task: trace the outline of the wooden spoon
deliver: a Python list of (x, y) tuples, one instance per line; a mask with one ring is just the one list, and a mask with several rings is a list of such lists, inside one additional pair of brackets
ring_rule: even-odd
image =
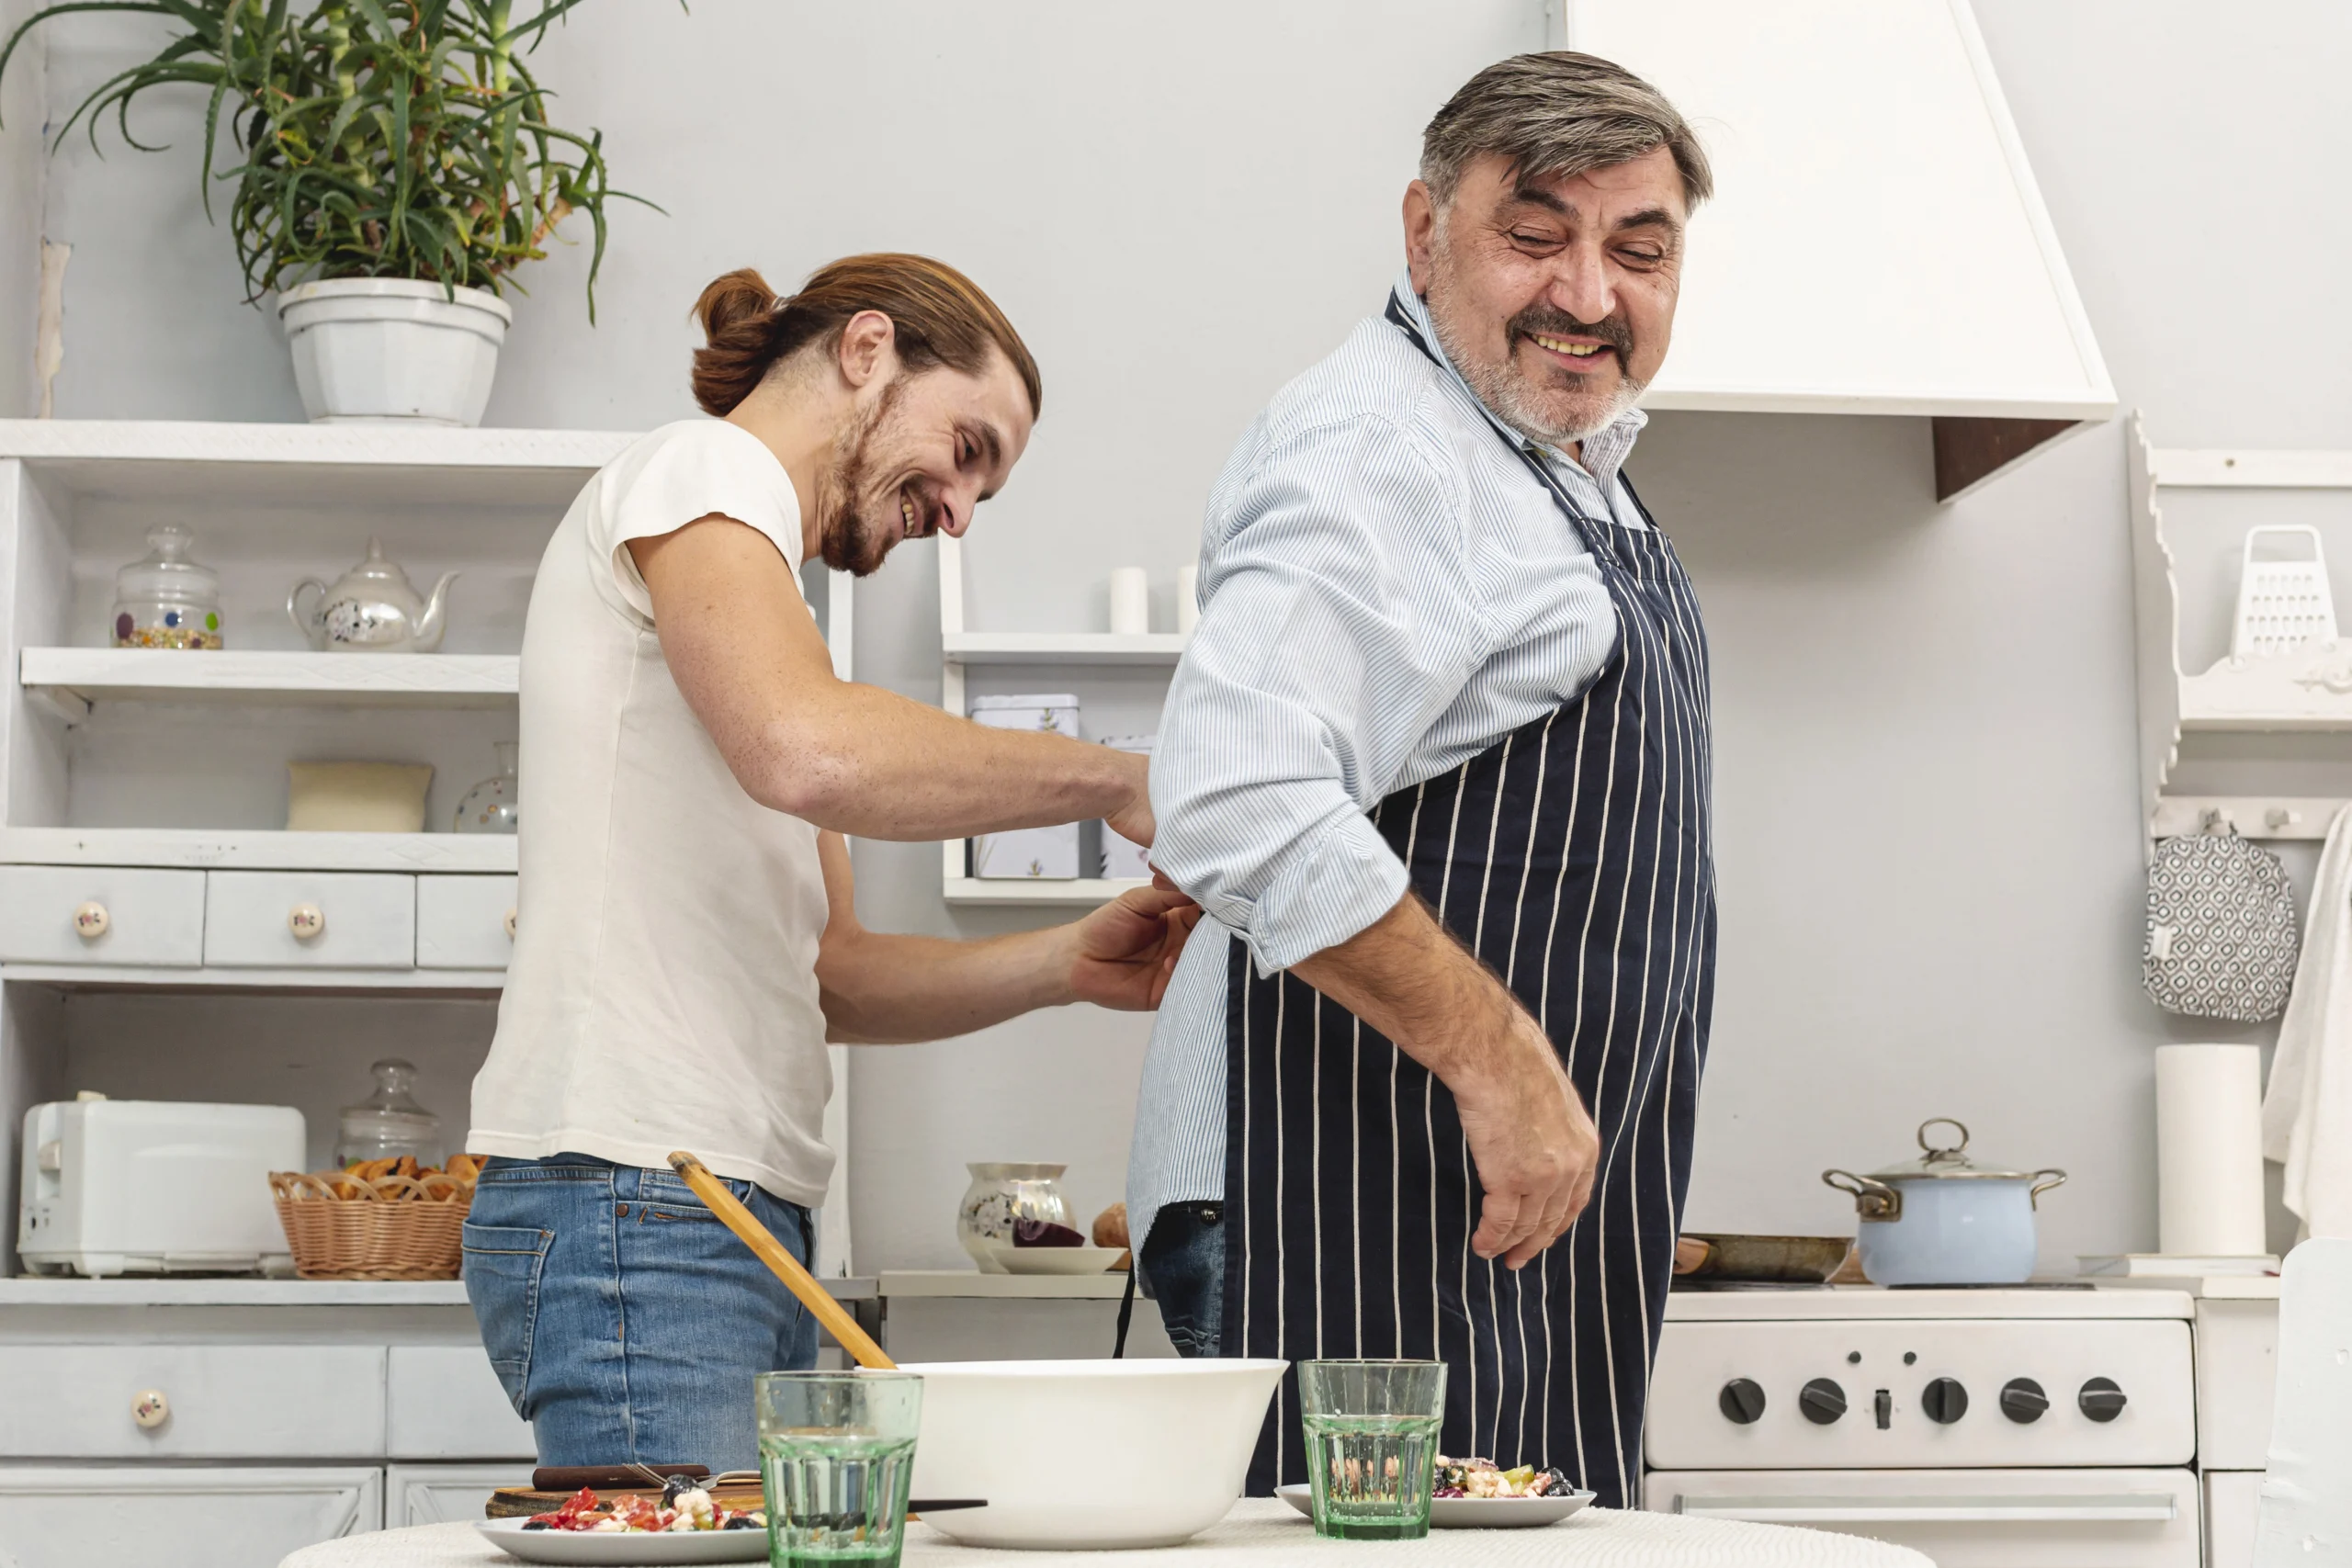
[(673, 1169), (713, 1212), (793, 1292), (860, 1366), (880, 1370), (895, 1369), (896, 1364), (793, 1254), (692, 1154), (678, 1150), (668, 1156)]

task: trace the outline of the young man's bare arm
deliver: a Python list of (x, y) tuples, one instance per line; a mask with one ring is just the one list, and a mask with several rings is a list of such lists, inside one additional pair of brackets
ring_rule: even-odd
[(1386, 915), (1355, 936), (1294, 965), (1290, 971), (1385, 1035), (1445, 1084), (1453, 1093), (1485, 1194), (1472, 1249), (1518, 1269), (1559, 1237), (1589, 1199), (1599, 1151), (1596, 1130), (1543, 1030), (1504, 985), (1446, 931), (1419, 899), (1409, 894)]
[(917, 842), (1102, 817), (1135, 842), (1149, 843), (1152, 834), (1144, 758), (1056, 736), (990, 729), (874, 686), (841, 681), (789, 567), (768, 538), (746, 525), (717, 515), (628, 545), (652, 597), (656, 627), (672, 676), (748, 794), (770, 807), (841, 833)]
[(1135, 889), (1080, 920), (1058, 927), (971, 942), (872, 933), (857, 920), (850, 856), (840, 836), (827, 832), (819, 839), (830, 909), (816, 966), (830, 1040), (848, 1043), (901, 1043), (965, 1034), (1035, 1009), (1084, 1001), (1128, 1011), (1156, 1009), (1200, 910), (1180, 893), (1156, 888)]

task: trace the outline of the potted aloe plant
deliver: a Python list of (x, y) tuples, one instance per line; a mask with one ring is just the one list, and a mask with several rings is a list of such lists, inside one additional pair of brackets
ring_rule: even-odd
[(155, 57), (104, 81), (56, 130), (59, 141), (83, 124), (92, 142), (109, 110), (125, 141), (144, 151), (128, 118), (132, 99), (153, 88), (191, 84), (208, 90), (200, 176), (209, 218), (214, 183), (234, 185), (227, 217), (254, 304), (274, 291), (304, 405), (311, 420), (401, 420), (469, 426), (481, 419), (511, 312), (501, 296), (520, 264), (537, 259), (556, 225), (576, 216), (593, 229), (588, 310), (606, 238), (605, 202), (636, 198), (609, 187), (600, 132), (576, 133), (553, 126), (526, 56), (579, 0), (71, 0), (38, 10), (0, 46), (1, 74), (31, 28), (66, 12), (149, 13), (176, 27)]

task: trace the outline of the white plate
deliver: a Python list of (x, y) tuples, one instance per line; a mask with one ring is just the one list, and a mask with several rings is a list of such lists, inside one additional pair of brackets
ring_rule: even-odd
[(473, 1527), (489, 1541), (516, 1559), (534, 1563), (605, 1565), (608, 1568), (662, 1568), (673, 1564), (764, 1562), (768, 1557), (768, 1536), (765, 1529), (708, 1531), (644, 1532), (525, 1531), (523, 1518), (478, 1521)]
[[(1431, 1504), (1431, 1526), (1440, 1529), (1522, 1528), (1548, 1525), (1577, 1513), (1594, 1500), (1595, 1493), (1581, 1490), (1561, 1495), (1532, 1497), (1487, 1498), (1437, 1498)], [(1303, 1516), (1312, 1517), (1311, 1487), (1305, 1483), (1278, 1486), (1276, 1495)]]
[(1090, 1275), (1104, 1273), (1122, 1256), (1122, 1249), (1092, 1247), (999, 1247), (994, 1253), (1008, 1273), (1018, 1275)]

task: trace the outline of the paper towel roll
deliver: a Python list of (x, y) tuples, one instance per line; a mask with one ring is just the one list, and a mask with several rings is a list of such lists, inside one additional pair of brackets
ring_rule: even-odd
[(2160, 1247), (2167, 1257), (2255, 1257), (2267, 1252), (2263, 1162), (2260, 1141), (2260, 1048), (2243, 1044), (2169, 1044), (2156, 1048)]
[(1137, 635), (1149, 631), (1148, 579), (1144, 569), (1136, 567), (1116, 569), (1111, 575), (1109, 590), (1111, 632), (1122, 635)]
[(1197, 566), (1188, 565), (1179, 570), (1176, 581), (1177, 630), (1187, 635), (1193, 630), (1199, 618)]

